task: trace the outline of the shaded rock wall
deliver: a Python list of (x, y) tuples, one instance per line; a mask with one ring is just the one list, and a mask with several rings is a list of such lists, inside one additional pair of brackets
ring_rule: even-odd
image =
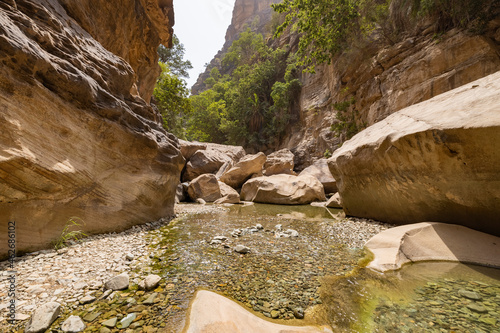
[(500, 72), (491, 75), (397, 112), (356, 135), (337, 150), (328, 162), (343, 201), (343, 206), (347, 215), (377, 219), (381, 221), (400, 224), (420, 222), (443, 222), (463, 225), (481, 231), (500, 236)]
[(383, 47), (375, 42), (371, 48), (360, 52), (352, 52), (337, 59), (331, 65), (319, 67), (314, 75), (304, 74), (302, 78), (303, 85), (299, 121), (289, 128), (288, 135), (279, 146), (291, 149), (296, 156), (296, 164), (299, 170), (310, 164), (312, 160), (322, 157), (327, 148), (331, 153), (338, 148), (345, 137), (337, 137), (331, 129), (331, 125), (338, 122), (335, 104), (348, 100), (354, 101), (347, 112), (354, 113), (357, 124), (360, 129), (369, 126), (406, 107), (423, 101), (500, 70), (500, 20), (491, 22), (487, 34), (480, 36), (475, 36), (463, 31), (453, 30), (437, 38), (433, 27), (422, 27), (415, 36), (409, 37), (394, 45)]
[[(184, 161), (180, 153), (177, 139), (163, 130), (157, 114), (147, 102), (152, 91), (157, 70), (156, 49), (160, 41), (168, 44), (171, 37), (172, 6), (170, 1), (100, 1), (12, 0), (0, 2), (0, 145), (0, 220), (3, 224), (13, 220), (17, 221), (17, 251), (27, 251), (42, 248), (59, 236), (69, 218), (75, 216), (84, 220), (83, 230), (89, 233), (115, 231), (172, 214), (176, 186)], [(6, 255), (6, 230), (0, 230), (0, 258)]]

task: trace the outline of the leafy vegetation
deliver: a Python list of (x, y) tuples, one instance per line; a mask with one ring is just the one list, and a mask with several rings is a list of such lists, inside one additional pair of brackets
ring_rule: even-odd
[(54, 248), (57, 250), (67, 246), (70, 241), (78, 241), (88, 236), (80, 230), (71, 230), (77, 227), (81, 227), (84, 223), (80, 219), (76, 217), (72, 217), (67, 221), (63, 230), (61, 234), (58, 239), (53, 242)]
[(220, 63), (224, 73), (231, 73), (227, 75), (221, 75), (217, 68), (213, 68), (210, 77), (204, 82), (209, 89), (198, 95), (190, 97), (193, 111), (188, 123), (188, 135), (190, 139), (257, 147), (279, 140), (290, 120), (290, 110), (301, 87), (298, 78), (297, 64), (287, 49), (273, 49), (266, 44), (262, 35), (255, 33), (248, 29), (234, 42)]
[(329, 63), (336, 54), (367, 40), (375, 30), (380, 31), (387, 41), (393, 43), (398, 39), (398, 34), (406, 32), (410, 26), (417, 24), (420, 19), (430, 19), (438, 23), (438, 30), (443, 31), (456, 27), (466, 28), (480, 33), (488, 21), (498, 12), (499, 0), (375, 0), (285, 0), (281, 3), (272, 5), (275, 11), (286, 16), (284, 21), (277, 29), (274, 36), (278, 36), (289, 28), (301, 34), (298, 53), (300, 57), (300, 64), (306, 67), (310, 72), (314, 72), (315, 65), (323, 63)]
[(163, 119), (163, 127), (168, 131), (180, 138), (186, 138), (185, 122), (191, 111), (191, 106), (189, 98), (189, 92), (186, 81), (181, 77), (189, 77), (188, 70), (192, 68), (191, 61), (183, 59), (185, 50), (183, 44), (181, 44), (178, 38), (174, 34), (173, 39), (173, 46), (170, 50), (162, 45), (158, 48), (158, 52), (160, 60), (161, 74), (157, 81), (153, 94), (154, 100), (154, 104), (158, 107)]

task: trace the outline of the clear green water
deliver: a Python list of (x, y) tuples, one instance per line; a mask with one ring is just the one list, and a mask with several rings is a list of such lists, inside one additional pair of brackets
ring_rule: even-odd
[(321, 297), (326, 308), (327, 321), (340, 332), (500, 332), (500, 270), (491, 268), (456, 263), (438, 262), (427, 262), (409, 265), (398, 271), (380, 274), (362, 268), (350, 277), (329, 279), (322, 287)]

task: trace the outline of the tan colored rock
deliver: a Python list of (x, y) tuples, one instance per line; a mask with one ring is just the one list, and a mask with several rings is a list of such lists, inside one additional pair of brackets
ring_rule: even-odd
[(252, 155), (247, 155), (240, 159), (240, 160), (237, 164), (227, 171), (220, 177), (220, 181), (225, 183), (233, 188), (240, 188), (246, 180), (247, 180), (254, 174), (261, 172), (263, 166), (266, 161), (266, 155), (262, 152)]
[(322, 184), (314, 177), (309, 175), (297, 176), (280, 174), (278, 175), (260, 177), (251, 179), (244, 184), (241, 191), (241, 199), (245, 201), (251, 201), (263, 203), (282, 204), (308, 204), (314, 201), (326, 201)]
[(374, 254), (374, 259), (367, 267), (383, 272), (398, 269), (407, 263), (425, 261), (456, 261), (500, 268), (500, 238), (495, 236), (476, 231), (459, 225), (427, 222), (422, 222), (388, 229), (375, 236), (366, 243), (365, 247)]
[(485, 78), (400, 111), (360, 133), (344, 144), (329, 161), (330, 170), (338, 182), (344, 208), (347, 215), (370, 218), (391, 223), (404, 224), (428, 220), (458, 224), (500, 236), (500, 105), (500, 71)]
[(326, 203), (326, 207), (330, 208), (343, 209), (342, 200), (339, 193), (337, 191)]
[(240, 202), (240, 196), (238, 192), (234, 189), (228, 185), (224, 183), (219, 181), (219, 185), (221, 194), (222, 197), (214, 202), (216, 204), (225, 204), (223, 203), (235, 204)]
[(290, 150), (285, 148), (275, 152), (267, 156), (267, 159), (264, 165), (264, 170), (263, 174), (267, 176), (278, 174), (286, 174), (295, 175), (295, 172), (293, 171), (294, 165), (294, 154)]
[[(33, 251), (47, 246), (60, 236), (69, 218), (77, 216), (85, 223), (81, 228), (86, 234), (125, 230), (134, 225), (156, 220), (172, 214), (177, 180), (184, 161), (180, 154), (177, 139), (163, 130), (159, 116), (145, 100), (153, 90), (157, 71), (157, 47), (160, 41), (169, 43), (172, 20), (158, 31), (149, 15), (159, 18), (163, 15), (168, 18), (172, 9), (167, 2), (152, 1), (147, 9), (140, 3), (127, 2), (46, 0), (28, 1), (16, 6), (16, 2), (2, 2), (0, 14), (0, 134), (1, 155), (0, 160), (0, 221), (17, 221), (16, 242), (18, 252)], [(0, 260), (7, 255), (6, 229), (0, 231)], [(115, 16), (118, 7), (123, 15)]]
[[(292, 149), (295, 156), (295, 169), (300, 170), (303, 165), (308, 165), (313, 158), (322, 157), (327, 148), (331, 153), (345, 141), (345, 135), (337, 136), (331, 129), (331, 125), (337, 122), (334, 104), (353, 97), (355, 104), (357, 126), (361, 128), (369, 126), (406, 107), (426, 100), (496, 72), (500, 69), (500, 55), (495, 44), (490, 42), (490, 38), (471, 34), (455, 29), (441, 36), (436, 40), (434, 32), (410, 36), (399, 43), (379, 49), (364, 50), (357, 54), (349, 53), (336, 59), (330, 66), (316, 66), (316, 75), (304, 74), (301, 79), (302, 83), (300, 102), (300, 120), (289, 129), (280, 146)], [(348, 92), (338, 87), (348, 87)]]
[(196, 151), (186, 165), (186, 168), (183, 175), (183, 181), (190, 181), (196, 178), (201, 175), (206, 174), (215, 174), (224, 164), (232, 161), (232, 159), (227, 155), (219, 151), (206, 149), (208, 150), (202, 150)]
[(187, 333), (208, 333), (212, 332), (223, 333), (254, 333), (258, 332), (275, 333), (332, 333), (329, 327), (303, 326), (290, 326), (274, 323), (260, 318), (254, 315), (238, 304), (222, 296), (212, 292), (204, 290), (200, 290), (196, 294), (190, 308), (189, 318), (183, 331)]
[(315, 161), (312, 165), (306, 168), (298, 174), (301, 175), (308, 174), (313, 176), (317, 178), (322, 184), (326, 193), (333, 193), (337, 192), (337, 188), (336, 181), (333, 177), (330, 171), (328, 166), (327, 159), (320, 159)]
[(204, 150), (208, 147), (206, 143), (194, 142), (187, 141), (179, 139), (180, 149), (182, 155), (187, 162), (188, 162), (194, 153), (200, 150)]
[(232, 164), (237, 163), (246, 154), (244, 150), (241, 146), (221, 145), (222, 144), (206, 143), (206, 150), (199, 150), (194, 153), (186, 165), (186, 168), (183, 175), (183, 181), (190, 181), (202, 174), (209, 173), (216, 174), (225, 163)]
[(190, 197), (194, 202), (198, 199), (202, 199), (207, 202), (213, 202), (220, 198), (221, 198), (221, 194), (219, 185), (215, 175), (211, 174), (205, 174), (196, 178), (189, 184), (188, 191)]

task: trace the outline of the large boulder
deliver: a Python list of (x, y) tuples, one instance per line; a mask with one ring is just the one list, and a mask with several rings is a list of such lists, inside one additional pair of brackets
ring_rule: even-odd
[(500, 236), (500, 72), (491, 75), (398, 112), (358, 134), (337, 150), (329, 161), (330, 170), (337, 181), (346, 214), (400, 224), (428, 221), (455, 223)]
[(324, 187), (325, 193), (333, 193), (337, 192), (337, 187), (335, 178), (332, 175), (330, 171), (328, 166), (327, 159), (320, 159), (315, 161), (312, 165), (304, 169), (299, 175), (303, 175), (307, 174), (315, 177), (321, 182)]
[(267, 157), (267, 159), (263, 167), (264, 169), (264, 175), (269, 176), (277, 174), (286, 174), (295, 175), (295, 172), (293, 171), (294, 165), (294, 154), (288, 149), (285, 148), (270, 154)]
[(309, 175), (297, 176), (282, 174), (277, 175), (259, 177), (251, 179), (244, 184), (241, 191), (241, 199), (245, 201), (250, 201), (263, 203), (282, 204), (308, 204), (314, 201), (326, 201), (323, 187), (319, 181), (314, 177)]
[(220, 177), (220, 181), (234, 188), (238, 188), (242, 186), (244, 182), (250, 178), (254, 174), (261, 172), (264, 164), (266, 160), (266, 155), (262, 152), (252, 155), (247, 155), (240, 159), (240, 161), (233, 167), (227, 171)]
[(243, 148), (239, 146), (235, 146), (207, 143), (205, 150), (198, 150), (190, 157), (183, 175), (183, 181), (190, 181), (203, 174), (210, 173), (216, 174), (221, 167), (227, 163), (232, 165), (238, 162), (246, 154)]
[(189, 185), (188, 190), (188, 194), (190, 198), (194, 201), (198, 199), (202, 199), (207, 202), (213, 202), (222, 197), (220, 189), (219, 184), (214, 174), (204, 174), (194, 179)]
[(196, 152), (200, 150), (204, 150), (208, 147), (206, 143), (194, 142), (187, 141), (179, 139), (180, 150), (182, 155), (185, 159), (187, 161), (189, 161), (193, 154)]
[(224, 183), (219, 181), (219, 185), (221, 194), (221, 198), (216, 200), (214, 203), (217, 204), (235, 204), (240, 202), (240, 196), (238, 192), (234, 189), (228, 185)]
[[(173, 214), (175, 190), (184, 161), (180, 153), (177, 139), (162, 128), (160, 115), (148, 104), (159, 72), (156, 49), (160, 43), (170, 44), (173, 20), (172, 1), (117, 1), (24, 0), (26, 1), (0, 1), (0, 155), (0, 221), (16, 221), (16, 250), (21, 253), (47, 247), (61, 235), (70, 217), (77, 216), (84, 222), (80, 228), (86, 234), (117, 231)], [(7, 242), (0, 241), (0, 260), (8, 256)], [(0, 228), (0, 239), (6, 239), (7, 228)], [(120, 15), (116, 15), (116, 8), (120, 8)]]

